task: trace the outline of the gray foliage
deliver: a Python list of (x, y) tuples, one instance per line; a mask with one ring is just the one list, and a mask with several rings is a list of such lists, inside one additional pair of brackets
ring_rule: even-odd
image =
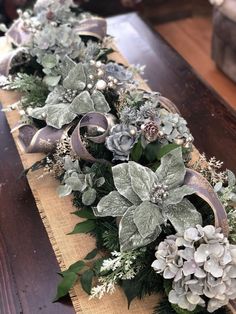
[(59, 196), (62, 197), (69, 195), (74, 191), (79, 191), (82, 195), (82, 203), (87, 206), (91, 205), (95, 202), (97, 195), (96, 188), (101, 187), (105, 182), (104, 176), (97, 178), (95, 174), (91, 170), (88, 166), (86, 169), (81, 170), (78, 160), (73, 161), (69, 155), (64, 158), (64, 167), (65, 171), (61, 186), (59, 186), (58, 191)]

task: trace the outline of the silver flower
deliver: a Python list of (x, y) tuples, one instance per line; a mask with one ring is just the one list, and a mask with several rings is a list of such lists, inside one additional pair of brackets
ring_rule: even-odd
[(129, 155), (131, 150), (137, 141), (139, 136), (136, 127), (132, 126), (126, 126), (121, 124), (117, 124), (112, 128), (110, 132), (110, 136), (106, 138), (106, 145), (109, 150), (113, 152), (113, 160), (120, 160), (124, 161), (129, 160)]
[[(162, 274), (165, 279), (173, 279), (172, 288), (168, 296), (171, 303), (176, 304), (180, 307), (187, 310), (192, 311), (199, 305), (207, 308), (208, 312), (213, 312), (223, 306), (236, 297), (236, 246), (230, 245), (227, 238), (221, 233), (221, 229), (210, 225), (203, 227), (197, 224), (196, 228), (188, 228), (182, 237), (178, 234), (167, 237), (164, 241), (160, 243), (155, 254), (156, 260), (151, 264), (156, 272)], [(208, 300), (205, 301), (207, 296)]]

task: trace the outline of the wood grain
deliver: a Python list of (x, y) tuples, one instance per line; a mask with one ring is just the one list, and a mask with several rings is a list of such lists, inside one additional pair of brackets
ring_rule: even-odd
[[(18, 294), (12, 271), (9, 260), (7, 250), (4, 239), (4, 236), (0, 227), (0, 288), (1, 286), (0, 293), (0, 297), (1, 303), (0, 308), (1, 314), (4, 310), (5, 313), (9, 313), (14, 314), (22, 313), (22, 309), (18, 295)], [(1, 190), (1, 185), (0, 188)]]
[(236, 84), (232, 81), (222, 72), (218, 69), (211, 57), (212, 19), (205, 17), (195, 17), (193, 18), (189, 18), (156, 26), (155, 28), (187, 61), (208, 84), (212, 87), (236, 110)]
[(204, 0), (164, 0), (166, 1), (160, 0), (143, 0), (143, 4), (141, 8), (142, 15), (153, 23), (162, 23), (166, 22), (194, 16), (195, 15), (203, 15), (210, 14), (212, 10), (212, 7), (208, 1)]
[(18, 179), (23, 170), (22, 164), (17, 151), (4, 115), (1, 111), (0, 113), (0, 135), (1, 139), (0, 158), (0, 262), (0, 314), (7, 314), (21, 313), (26, 314), (50, 314), (54, 313), (61, 314), (70, 314), (75, 313), (70, 302), (68, 304), (52, 303), (56, 291), (56, 287), (60, 279), (57, 274), (59, 268), (48, 238), (40, 217), (33, 197), (26, 178)]

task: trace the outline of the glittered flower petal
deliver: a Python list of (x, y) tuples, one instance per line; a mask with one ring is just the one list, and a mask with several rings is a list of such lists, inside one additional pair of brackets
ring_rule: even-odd
[(129, 173), (131, 180), (131, 184), (132, 188), (137, 195), (139, 196), (142, 201), (149, 201), (150, 199), (150, 194), (155, 181), (156, 181), (156, 176), (154, 172), (150, 169), (146, 167), (142, 166), (135, 162), (130, 161), (128, 164), (129, 168)]
[(128, 170), (128, 164), (126, 163), (122, 163), (118, 165), (113, 167), (112, 168), (113, 177), (115, 186), (119, 193), (126, 198), (133, 204), (137, 205), (141, 203), (141, 201), (139, 197), (133, 190), (131, 185), (131, 181)]
[(95, 215), (103, 217), (107, 216), (111, 216), (115, 217), (119, 216), (123, 216), (124, 214), (132, 204), (122, 196), (116, 191), (112, 191), (106, 196), (101, 199), (97, 206), (97, 209)]

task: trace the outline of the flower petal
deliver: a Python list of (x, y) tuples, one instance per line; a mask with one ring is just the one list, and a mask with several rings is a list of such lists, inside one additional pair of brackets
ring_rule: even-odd
[(112, 166), (112, 170), (114, 182), (116, 188), (120, 194), (129, 200), (132, 204), (137, 205), (141, 203), (141, 201), (139, 197), (134, 191), (131, 185), (131, 181), (128, 170), (128, 164), (126, 163), (122, 163), (118, 165), (113, 167)]
[(146, 167), (142, 166), (135, 162), (131, 161), (128, 164), (129, 169), (129, 173), (131, 180), (131, 185), (134, 192), (139, 196), (142, 201), (149, 201), (150, 199), (150, 193), (154, 184), (155, 183), (157, 179), (155, 173), (150, 169)]
[(123, 216), (124, 214), (132, 204), (122, 196), (116, 191), (113, 191), (101, 199), (97, 206), (97, 210), (95, 211), (95, 215), (98, 216), (104, 217), (106, 216), (110, 216), (114, 217)]

